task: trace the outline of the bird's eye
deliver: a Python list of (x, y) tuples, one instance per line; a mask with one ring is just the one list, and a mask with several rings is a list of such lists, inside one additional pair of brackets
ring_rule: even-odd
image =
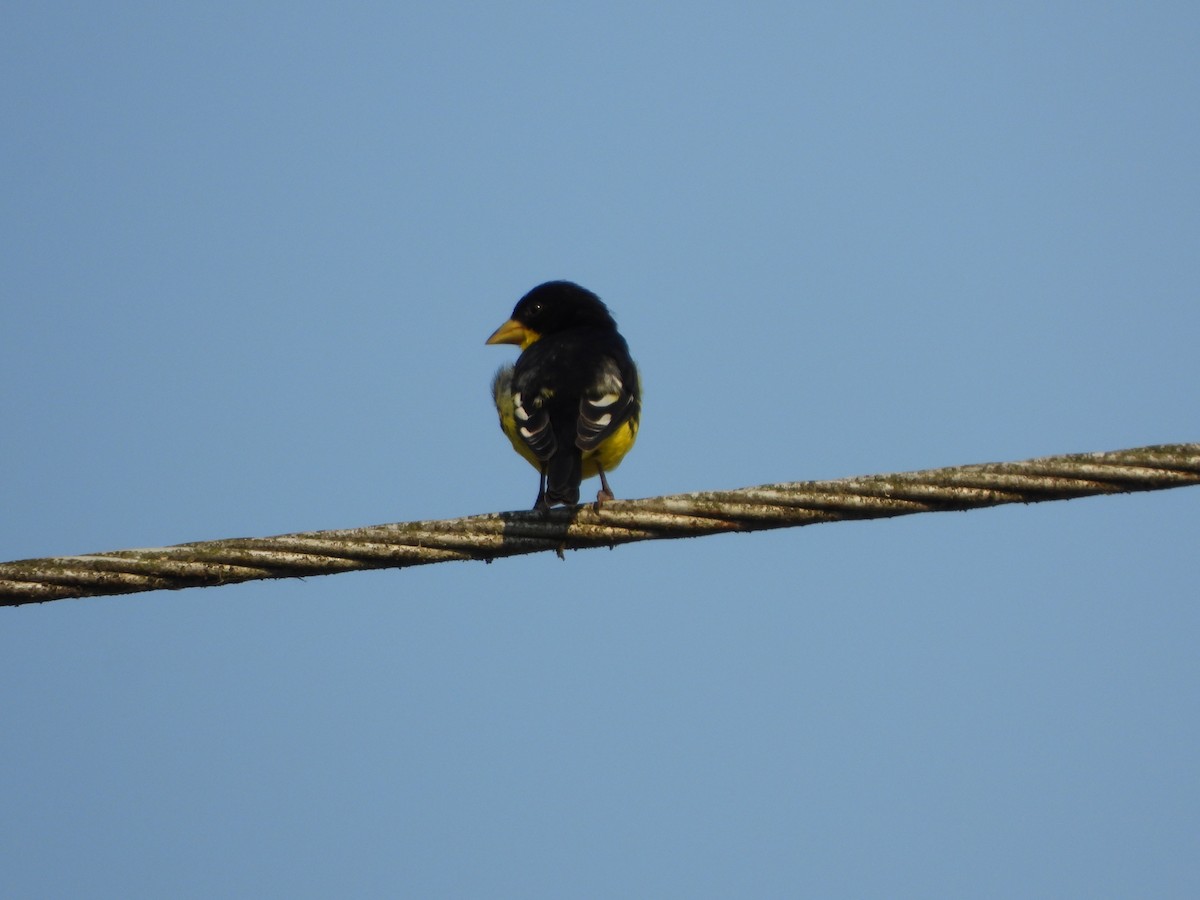
[(535, 316), (540, 314), (543, 310), (543, 303), (540, 301), (536, 301), (532, 303), (529, 311), (531, 315)]

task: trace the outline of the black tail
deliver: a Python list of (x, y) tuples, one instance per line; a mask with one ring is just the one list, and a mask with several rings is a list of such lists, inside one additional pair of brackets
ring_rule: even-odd
[(581, 452), (575, 447), (564, 447), (560, 444), (558, 451), (549, 461), (547, 469), (547, 480), (546, 501), (551, 505), (558, 503), (573, 505), (578, 504), (582, 474), (582, 465)]

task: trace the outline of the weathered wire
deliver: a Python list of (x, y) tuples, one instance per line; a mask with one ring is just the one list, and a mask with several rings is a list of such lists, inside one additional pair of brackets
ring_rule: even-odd
[(485, 560), (544, 551), (557, 551), (728, 532), (743, 532), (852, 519), (864, 519), (1160, 489), (1200, 484), (1200, 444), (1175, 444), (1099, 453), (1056, 456), (1019, 462), (984, 464), (835, 480), (764, 485), (737, 490), (705, 492), (605, 503), (599, 511), (590, 505), (542, 512), (523, 511), (256, 538), (237, 538), (154, 548), (0, 563), (0, 605), (19, 605), (65, 598), (220, 585), (262, 579), (320, 575), (368, 569), (393, 568), (456, 560)]

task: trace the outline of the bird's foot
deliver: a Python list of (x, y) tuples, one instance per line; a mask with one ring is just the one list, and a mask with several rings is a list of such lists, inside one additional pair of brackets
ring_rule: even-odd
[(601, 483), (601, 488), (598, 492), (594, 506), (594, 510), (599, 513), (604, 502), (615, 500), (615, 496), (610, 488), (603, 469), (597, 464), (597, 468)]

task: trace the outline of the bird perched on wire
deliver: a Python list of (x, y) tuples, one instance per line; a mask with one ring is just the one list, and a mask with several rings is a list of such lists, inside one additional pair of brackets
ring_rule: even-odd
[(614, 498), (605, 474), (617, 466), (635, 442), (639, 426), (641, 399), (639, 373), (606, 305), (593, 293), (569, 281), (551, 281), (533, 288), (516, 304), (511, 317), (488, 338), (486, 344), (516, 344), (522, 351), (515, 364), (501, 367), (493, 380), (493, 393), (501, 427), (517, 452), (539, 470), (539, 490), (534, 510), (578, 503), (581, 479), (599, 474), (601, 485), (596, 504)]

